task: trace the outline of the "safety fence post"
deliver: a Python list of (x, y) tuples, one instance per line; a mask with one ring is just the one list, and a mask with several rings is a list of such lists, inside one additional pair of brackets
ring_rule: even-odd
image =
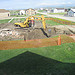
[(58, 45), (61, 45), (61, 36), (59, 34), (58, 41)]

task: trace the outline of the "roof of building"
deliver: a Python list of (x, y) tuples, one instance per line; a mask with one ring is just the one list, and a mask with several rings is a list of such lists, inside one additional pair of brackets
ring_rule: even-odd
[(58, 10), (64, 10), (64, 8), (55, 8)]
[(75, 7), (71, 7), (74, 9), (75, 9)]
[(26, 11), (24, 10), (19, 10), (22, 11)]
[(26, 11), (30, 9), (36, 11), (34, 9), (30, 8), (25, 10)]
[(75, 9), (70, 9), (74, 12), (75, 12)]
[(9, 12), (9, 11), (4, 9), (0, 9), (0, 13)]

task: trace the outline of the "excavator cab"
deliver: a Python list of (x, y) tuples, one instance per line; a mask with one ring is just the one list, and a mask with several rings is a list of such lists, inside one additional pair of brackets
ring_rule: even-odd
[(15, 23), (15, 26), (18, 26), (22, 28), (34, 27), (35, 23), (34, 19), (35, 20), (42, 20), (43, 28), (46, 29), (45, 19), (43, 15), (40, 17), (42, 18), (38, 17), (31, 16), (27, 18), (26, 19), (23, 23)]
[[(22, 23), (15, 23), (15, 26), (18, 27), (24, 28), (33, 27), (32, 24), (34, 25), (35, 24), (34, 19), (34, 18), (35, 17), (31, 16), (29, 17)], [(32, 18), (33, 18), (33, 19), (32, 20)]]

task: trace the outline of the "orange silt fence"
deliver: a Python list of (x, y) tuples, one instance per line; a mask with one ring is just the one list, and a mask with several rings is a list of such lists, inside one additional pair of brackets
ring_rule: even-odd
[(61, 45), (61, 36), (59, 36), (58, 39), (58, 45)]

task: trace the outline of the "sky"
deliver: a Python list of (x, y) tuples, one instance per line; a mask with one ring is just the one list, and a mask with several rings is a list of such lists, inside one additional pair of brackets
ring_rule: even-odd
[(53, 6), (57, 6), (64, 5), (62, 6), (71, 5), (75, 5), (75, 0), (0, 0), (0, 9), (22, 9), (35, 8), (42, 7)]

